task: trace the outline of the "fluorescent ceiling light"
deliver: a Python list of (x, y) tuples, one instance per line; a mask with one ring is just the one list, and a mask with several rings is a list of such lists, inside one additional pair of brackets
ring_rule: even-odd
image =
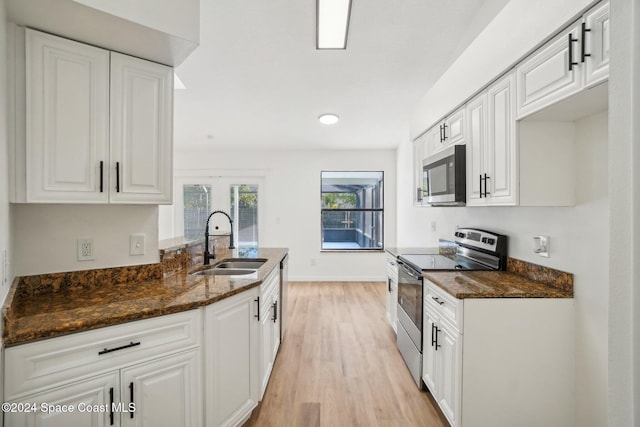
[(174, 71), (174, 90), (181, 90), (186, 89), (186, 87)]
[(327, 125), (331, 125), (336, 123), (339, 121), (339, 117), (335, 114), (329, 113), (325, 114), (323, 114), (318, 117), (318, 120), (323, 124)]
[(317, 0), (317, 32), (316, 49), (346, 49), (347, 38), (351, 5), (351, 0)]

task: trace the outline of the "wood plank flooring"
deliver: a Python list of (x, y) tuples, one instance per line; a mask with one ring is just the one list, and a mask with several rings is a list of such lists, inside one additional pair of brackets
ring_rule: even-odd
[(385, 308), (386, 284), (382, 282), (290, 282), (289, 291), (288, 326), (263, 400), (244, 426), (390, 426), (448, 427), (448, 423), (436, 408), (429, 393), (417, 389), (396, 347), (395, 336), (386, 319)]

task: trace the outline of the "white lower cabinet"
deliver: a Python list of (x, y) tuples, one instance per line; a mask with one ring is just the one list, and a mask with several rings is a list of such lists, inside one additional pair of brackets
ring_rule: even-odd
[(257, 406), (259, 398), (258, 388), (259, 368), (258, 358), (259, 336), (257, 313), (259, 300), (259, 288), (255, 288), (223, 300), (205, 308), (205, 406), (207, 426), (231, 426), (240, 425), (250, 416), (253, 409)]
[(260, 371), (259, 395), (261, 401), (268, 384), (280, 343), (279, 322), (277, 311), (279, 296), (279, 279), (278, 270), (274, 268), (274, 271), (266, 278), (261, 287), (260, 296), (260, 310), (259, 314), (260, 324)]
[(122, 415), (121, 426), (152, 427), (165, 425), (175, 427), (202, 426), (202, 404), (200, 358), (200, 350), (191, 350), (186, 352), (127, 368), (121, 371), (120, 397), (125, 409), (131, 411)]
[(574, 425), (574, 362), (573, 299), (525, 298), (478, 298), (459, 300), (446, 293), (436, 285), (425, 279), (423, 339), (423, 381), (452, 427), (476, 427), (549, 426), (560, 427)]
[(9, 402), (9, 411), (4, 412), (4, 426), (25, 427), (29, 426), (52, 427), (85, 426), (101, 426), (120, 425), (120, 414), (116, 414), (111, 407), (112, 403), (120, 402), (118, 372), (114, 372), (100, 376)]
[[(16, 411), (5, 412), (5, 426), (153, 426), (164, 425), (194, 427), (202, 425), (201, 361), (200, 356), (201, 310), (193, 310), (188, 312), (173, 314), (11, 347), (5, 350), (4, 382), (6, 400), (16, 405)], [(25, 409), (36, 409), (26, 413)]]
[(395, 332), (397, 332), (397, 310), (398, 288), (398, 267), (396, 261), (396, 257), (391, 254), (387, 253), (387, 263), (386, 267), (387, 273), (387, 287), (386, 310), (387, 319)]

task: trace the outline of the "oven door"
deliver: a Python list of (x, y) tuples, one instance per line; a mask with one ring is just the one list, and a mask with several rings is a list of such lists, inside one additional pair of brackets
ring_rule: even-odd
[(398, 318), (398, 322), (402, 325), (417, 349), (422, 352), (423, 296), (423, 282), (421, 274), (401, 260), (398, 260)]

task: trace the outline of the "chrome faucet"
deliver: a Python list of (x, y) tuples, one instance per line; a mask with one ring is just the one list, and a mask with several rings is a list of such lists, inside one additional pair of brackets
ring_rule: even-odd
[(230, 240), (229, 249), (235, 249), (234, 242), (233, 225), (233, 221), (231, 217), (225, 212), (221, 210), (216, 210), (211, 213), (208, 218), (206, 223), (205, 232), (205, 242), (204, 261), (204, 265), (209, 265), (211, 259), (215, 259), (215, 247), (213, 253), (209, 253), (209, 235), (210, 237), (209, 228), (209, 222), (212, 216), (218, 213), (225, 215), (229, 221), (231, 230), (230, 236)]

